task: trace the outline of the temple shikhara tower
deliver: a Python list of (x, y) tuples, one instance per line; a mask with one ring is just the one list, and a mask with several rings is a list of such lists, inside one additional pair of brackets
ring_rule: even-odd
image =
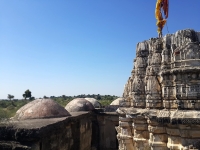
[(117, 136), (119, 143), (119, 150), (145, 150), (149, 149), (156, 150), (183, 150), (200, 149), (200, 33), (190, 29), (180, 30), (173, 34), (167, 34), (166, 36), (159, 38), (152, 38), (137, 44), (136, 53), (136, 57), (134, 60), (134, 65), (129, 78), (125, 86), (123, 96), (126, 100), (117, 111), (120, 116), (119, 119), (119, 125), (116, 129), (118, 133)]

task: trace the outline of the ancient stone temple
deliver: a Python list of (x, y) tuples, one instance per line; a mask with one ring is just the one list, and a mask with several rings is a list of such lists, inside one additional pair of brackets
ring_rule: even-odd
[(175, 34), (168, 34), (161, 38), (153, 38), (137, 44), (136, 53), (136, 57), (134, 60), (134, 66), (130, 77), (125, 85), (123, 97), (127, 100), (125, 104), (116, 111), (120, 114), (119, 120), (119, 125), (116, 129), (118, 133), (117, 136), (119, 143), (119, 150), (145, 150), (149, 149), (156, 150), (181, 150), (200, 149), (200, 33), (190, 29), (177, 31)]

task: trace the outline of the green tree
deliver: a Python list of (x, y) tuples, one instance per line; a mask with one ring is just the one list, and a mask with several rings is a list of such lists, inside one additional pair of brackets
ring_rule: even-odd
[(31, 99), (31, 92), (28, 88), (28, 91), (27, 89), (23, 95), (22, 95), (26, 101), (26, 97), (27, 98)]
[(97, 96), (97, 100), (101, 100), (101, 97), (99, 93)]
[(35, 97), (31, 97), (30, 100), (35, 100)]
[(7, 98), (10, 100), (14, 98), (14, 96), (10, 94), (8, 94)]
[(65, 100), (66, 99), (66, 95), (62, 95), (62, 98)]

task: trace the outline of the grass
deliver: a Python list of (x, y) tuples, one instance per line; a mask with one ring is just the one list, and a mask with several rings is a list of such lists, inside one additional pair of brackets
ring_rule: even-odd
[(103, 107), (107, 106), (111, 104), (113, 100), (99, 100), (100, 104), (101, 102), (102, 107)]
[(9, 101), (7, 100), (3, 100), (1, 101), (0, 102), (0, 118), (9, 118), (15, 115), (16, 111), (24, 105), (28, 103), (30, 101), (28, 100), (21, 100), (17, 101), (13, 100)]
[(64, 107), (73, 99), (69, 99), (59, 98), (54, 98), (53, 100), (55, 101), (62, 106)]

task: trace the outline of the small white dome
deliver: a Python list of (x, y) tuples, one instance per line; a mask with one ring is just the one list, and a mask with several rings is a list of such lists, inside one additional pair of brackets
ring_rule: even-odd
[(120, 105), (121, 101), (122, 102), (126, 100), (123, 98), (117, 98), (117, 99), (113, 101), (110, 105)]
[(78, 98), (74, 99), (67, 104), (65, 108), (67, 111), (72, 112), (85, 111), (89, 111), (94, 110), (94, 106), (90, 102), (83, 98)]
[(85, 98), (86, 100), (92, 103), (95, 108), (101, 108), (101, 103), (97, 100), (94, 98)]

